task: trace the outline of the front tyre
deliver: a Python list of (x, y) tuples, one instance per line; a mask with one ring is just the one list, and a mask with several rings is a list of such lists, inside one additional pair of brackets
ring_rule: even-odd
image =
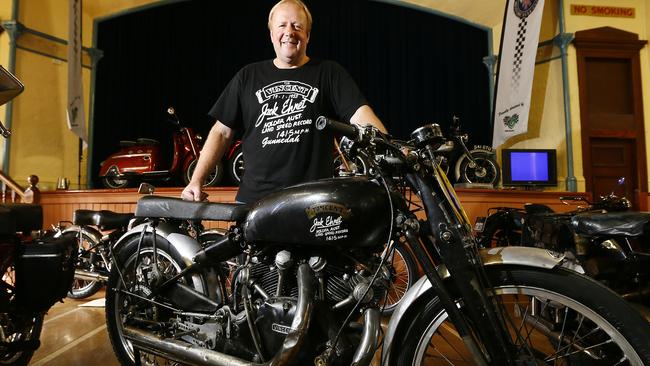
[(474, 162), (472, 162), (467, 155), (461, 156), (456, 165), (456, 181), (460, 183), (471, 183), (488, 184), (494, 186), (498, 185), (500, 177), (500, 168), (492, 152), (484, 150), (473, 150), (470, 152)]
[(117, 189), (126, 188), (129, 186), (129, 182), (127, 179), (119, 178), (115, 176), (108, 175), (108, 176), (103, 177), (101, 181), (103, 186), (106, 188), (111, 189)]
[[(562, 269), (550, 270), (502, 266), (485, 268), (492, 284), (499, 303), (503, 306), (506, 322), (519, 356), (513, 355), (515, 362), (519, 361), (523, 364), (548, 365), (650, 365), (650, 344), (647, 340), (650, 326), (633, 308), (611, 291), (589, 278)], [(390, 348), (397, 350), (391, 359), (390, 365), (474, 365), (473, 358), (466, 348), (433, 291), (429, 290), (415, 302), (405, 315), (395, 334), (395, 343)], [(458, 299), (459, 308), (463, 311), (462, 300)]]

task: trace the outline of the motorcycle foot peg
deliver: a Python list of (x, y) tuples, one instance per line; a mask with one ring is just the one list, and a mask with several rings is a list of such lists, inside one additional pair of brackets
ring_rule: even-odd
[(193, 259), (194, 262), (198, 264), (222, 262), (234, 257), (242, 252), (243, 250), (239, 245), (231, 240), (229, 236), (224, 236), (223, 238), (210, 244), (205, 248), (197, 252)]

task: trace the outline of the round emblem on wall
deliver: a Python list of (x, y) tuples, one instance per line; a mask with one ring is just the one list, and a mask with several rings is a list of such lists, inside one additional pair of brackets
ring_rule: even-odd
[(516, 15), (520, 18), (525, 18), (532, 13), (538, 1), (539, 0), (514, 0), (514, 11)]

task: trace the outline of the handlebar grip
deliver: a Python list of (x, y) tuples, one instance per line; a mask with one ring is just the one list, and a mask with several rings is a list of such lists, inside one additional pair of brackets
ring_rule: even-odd
[(355, 126), (351, 124), (343, 123), (323, 116), (317, 118), (315, 125), (316, 129), (320, 131), (326, 129), (326, 128), (336, 133), (349, 138), (356, 140), (359, 135), (359, 129)]

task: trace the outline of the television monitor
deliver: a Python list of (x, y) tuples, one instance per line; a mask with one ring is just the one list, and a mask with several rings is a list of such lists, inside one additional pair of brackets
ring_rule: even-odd
[(552, 149), (502, 149), (502, 172), (503, 186), (521, 186), (528, 187), (557, 186), (556, 157), (556, 150)]

